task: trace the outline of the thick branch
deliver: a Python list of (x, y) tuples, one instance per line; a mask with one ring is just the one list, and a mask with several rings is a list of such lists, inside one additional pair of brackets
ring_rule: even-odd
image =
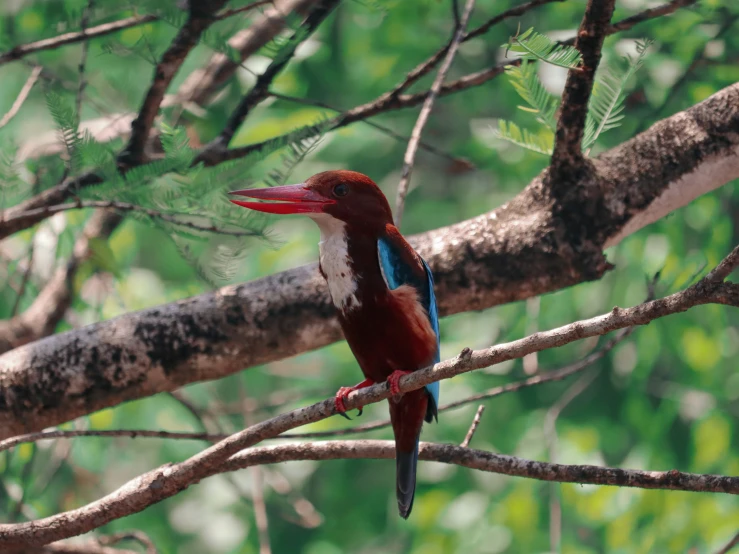
[(215, 20), (215, 12), (223, 6), (227, 0), (190, 0), (189, 4), (190, 10), (189, 17), (155, 68), (153, 79), (138, 115), (132, 124), (132, 130), (128, 145), (119, 158), (124, 167), (139, 165), (144, 161), (144, 149), (153, 124), (163, 100), (167, 89), (186, 57), (199, 40), (201, 35)]
[(587, 112), (588, 104), (601, 54), (602, 45), (608, 31), (616, 0), (589, 0), (576, 38), (575, 45), (582, 55), (582, 65), (569, 71), (563, 95), (560, 115), (557, 125), (552, 162), (552, 170), (560, 182), (564, 180), (559, 175), (563, 168), (572, 169), (581, 165), (583, 157), (581, 147)]
[[(594, 160), (595, 173), (578, 194), (556, 201), (547, 195), (540, 176), (520, 194), (491, 213), (411, 238), (420, 253), (428, 260), (436, 278), (436, 295), (443, 315), (484, 308), (548, 292), (601, 276), (609, 267), (601, 255), (603, 246), (615, 243), (642, 227), (739, 175), (739, 84), (726, 88), (700, 104), (655, 125), (650, 130)], [(174, 389), (191, 382), (218, 378), (251, 366), (277, 360), (328, 344), (341, 338), (324, 282), (313, 264), (175, 303), (135, 313), (32, 343), (0, 356), (0, 438), (35, 431), (120, 402)]]
[[(137, 512), (221, 471), (225, 463), (238, 452), (297, 427), (319, 421), (337, 413), (333, 398), (307, 407), (291, 411), (252, 426), (218, 443), (185, 461), (172, 465), (163, 466), (138, 477), (115, 492), (84, 507), (37, 521), (13, 525), (0, 525), (0, 547), (9, 548), (25, 545), (40, 545), (90, 531), (108, 522)], [(473, 352), (467, 349), (458, 357), (400, 378), (399, 387), (401, 392), (408, 392), (438, 380), (448, 378), (550, 348), (558, 347), (585, 338), (604, 334), (611, 331), (648, 323), (654, 319), (685, 311), (694, 306), (710, 303), (724, 303), (739, 306), (739, 286), (715, 281), (715, 273), (683, 291), (627, 309), (615, 308), (608, 314), (570, 324), (553, 330), (536, 333), (523, 339)], [(351, 393), (345, 402), (348, 409), (367, 405), (388, 398), (391, 394), (385, 382)], [(716, 476), (703, 485), (703, 490), (739, 492), (739, 479)], [(721, 264), (723, 270), (739, 266), (739, 245)], [(617, 484), (630, 485), (629, 479)]]

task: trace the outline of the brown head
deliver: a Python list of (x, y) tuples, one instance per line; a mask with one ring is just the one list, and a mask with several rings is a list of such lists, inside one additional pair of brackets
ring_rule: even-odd
[(230, 194), (261, 200), (269, 202), (257, 202), (230, 200), (234, 204), (261, 212), (279, 214), (304, 214), (314, 219), (321, 226), (328, 219), (338, 220), (352, 229), (378, 233), (385, 229), (386, 224), (393, 222), (391, 209), (384, 195), (377, 185), (368, 177), (360, 173), (347, 170), (337, 170), (319, 173), (300, 184), (258, 189), (250, 189), (235, 191)]

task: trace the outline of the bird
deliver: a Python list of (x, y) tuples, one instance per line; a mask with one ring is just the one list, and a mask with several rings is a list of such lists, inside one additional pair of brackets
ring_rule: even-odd
[(320, 231), (319, 254), (319, 271), (326, 281), (344, 335), (366, 379), (353, 387), (340, 387), (335, 397), (336, 410), (346, 417), (345, 399), (351, 392), (382, 382), (387, 382), (392, 395), (389, 399), (390, 415), (396, 448), (396, 492), (399, 514), (407, 520), (412, 510), (415, 493), (420, 434), (423, 422), (438, 421), (439, 383), (435, 382), (417, 390), (400, 394), (398, 381), (402, 376), (437, 363), (440, 355), (438, 312), (434, 291), (433, 275), (427, 263), (410, 245), (395, 226), (391, 209), (385, 196), (372, 179), (361, 173), (347, 170), (333, 170), (316, 174), (300, 184), (238, 190), (229, 194), (253, 199), (249, 201), (230, 199), (238, 206), (270, 214), (301, 214), (313, 219)]

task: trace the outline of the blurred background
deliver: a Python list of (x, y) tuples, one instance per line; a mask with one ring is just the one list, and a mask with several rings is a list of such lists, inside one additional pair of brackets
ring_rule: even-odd
[[(162, 553), (265, 553), (264, 516), (271, 551), (316, 554), (362, 553), (533, 552), (601, 553), (714, 552), (738, 531), (739, 505), (732, 496), (544, 483), (421, 461), (414, 512), (407, 522), (396, 516), (393, 461), (345, 460), (290, 463), (213, 477), (149, 509), (101, 528), (101, 535), (134, 528), (144, 532)], [(578, 378), (525, 389), (490, 400), (471, 446), (540, 461), (739, 475), (739, 375), (735, 369), (739, 340), (739, 313), (711, 304), (641, 327)], [(186, 249), (189, 239), (147, 220), (129, 216), (94, 252), (74, 278), (75, 298), (58, 332), (316, 261), (318, 230), (309, 220), (287, 218), (246, 221), (260, 236), (243, 239), (197, 237), (200, 250)], [(680, 290), (739, 243), (739, 199), (735, 181), (631, 236), (606, 253), (615, 268), (602, 279), (527, 301), (442, 319), (442, 359), (454, 356), (464, 347), (480, 348), (644, 301), (656, 273), (658, 296)], [(548, 163), (548, 158), (497, 139), (493, 131), (501, 117), (535, 129), (534, 117), (515, 107), (522, 102), (504, 75), (483, 85), (438, 99), (422, 139), (437, 151), (419, 151), (401, 229), (407, 236), (467, 219), (498, 207), (523, 189)], [(406, 73), (441, 47), (454, 30), (448, 1), (357, 0), (344, 2), (304, 44), (271, 88), (277, 92), (344, 110), (369, 101), (401, 82)], [(629, 89), (622, 126), (602, 136), (592, 155), (627, 140), (637, 132), (739, 80), (739, 5), (732, 0), (706, 0), (605, 39), (605, 63), (631, 52), (637, 38), (656, 41)], [(236, 431), (251, 422), (331, 396), (339, 387), (361, 381), (357, 364), (344, 342), (311, 353), (103, 411), (66, 425), (70, 428)], [(44, 517), (94, 501), (140, 473), (164, 463), (182, 460), (204, 448), (202, 441), (82, 438), (23, 445), (0, 455), (0, 517), (5, 521)], [(0, 114), (9, 109), (36, 63), (44, 67), (40, 80), (15, 118), (0, 131), (0, 157), (21, 162), (20, 185), (2, 189), (4, 208), (57, 181), (65, 166), (59, 154), (39, 155), (45, 142), (58, 143), (58, 132), (48, 109), (50, 92), (72, 106), (78, 90), (81, 45), (77, 42), (0, 66)], [(89, 41), (81, 115), (82, 124), (137, 111), (151, 79), (153, 64), (178, 31), (169, 21), (155, 21)], [(92, 210), (61, 213), (0, 243), (0, 319), (27, 308), (57, 267), (65, 261)], [(394, 199), (406, 143), (362, 122), (325, 134), (291, 170), (290, 181), (299, 182), (320, 170), (345, 168), (367, 173)], [(531, 26), (557, 40), (575, 35), (586, 2), (571, 0), (542, 5), (463, 44), (447, 79), (453, 79), (500, 63), (508, 37)], [(0, 7), (0, 50), (78, 29), (87, 1), (6, 0)], [(275, 52), (269, 45), (251, 57), (208, 103), (165, 111), (164, 123), (185, 125), (191, 146), (205, 143), (220, 132), (230, 113)], [(444, 381), (442, 403), (579, 360), (599, 346), (594, 339)], [(332, 110), (272, 97), (257, 107), (234, 137), (231, 147), (253, 143), (326, 118)], [(422, 440), (461, 443), (477, 408), (476, 403), (440, 414), (439, 425), (426, 425)], [(284, 168), (283, 151), (240, 165), (224, 178), (232, 189), (263, 183), (276, 167)], [(91, 14), (90, 26), (156, 11), (162, 3), (99, 2)], [(161, 179), (156, 194), (134, 200), (156, 208), (187, 194), (188, 180)], [(407, 138), (419, 112), (416, 108), (382, 114), (372, 120)], [(214, 54), (213, 43), (195, 47), (169, 89), (173, 92)], [(520, 2), (515, 0), (478, 0), (471, 28)], [(257, 17), (249, 12), (217, 23), (213, 33), (227, 38)], [(652, 1), (618, 1), (614, 22), (655, 5)], [(539, 73), (549, 91), (560, 93), (566, 72), (546, 66)], [(335, 416), (299, 431), (325, 431), (356, 425)], [(387, 418), (387, 406), (383, 403), (367, 406), (359, 424)], [(203, 209), (236, 218), (221, 196), (203, 200)], [(388, 428), (360, 436), (390, 438)], [(427, 90), (434, 72), (411, 90)], [(221, 247), (230, 263), (212, 259)], [(109, 144), (116, 152), (124, 143), (119, 138)], [(29, 274), (18, 301), (19, 282)]]

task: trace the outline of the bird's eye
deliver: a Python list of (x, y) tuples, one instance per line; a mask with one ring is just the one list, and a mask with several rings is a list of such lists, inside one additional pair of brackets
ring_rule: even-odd
[(336, 185), (333, 190), (333, 194), (337, 197), (343, 197), (347, 195), (349, 191), (349, 187), (345, 184), (343, 183), (339, 183), (341, 184)]

